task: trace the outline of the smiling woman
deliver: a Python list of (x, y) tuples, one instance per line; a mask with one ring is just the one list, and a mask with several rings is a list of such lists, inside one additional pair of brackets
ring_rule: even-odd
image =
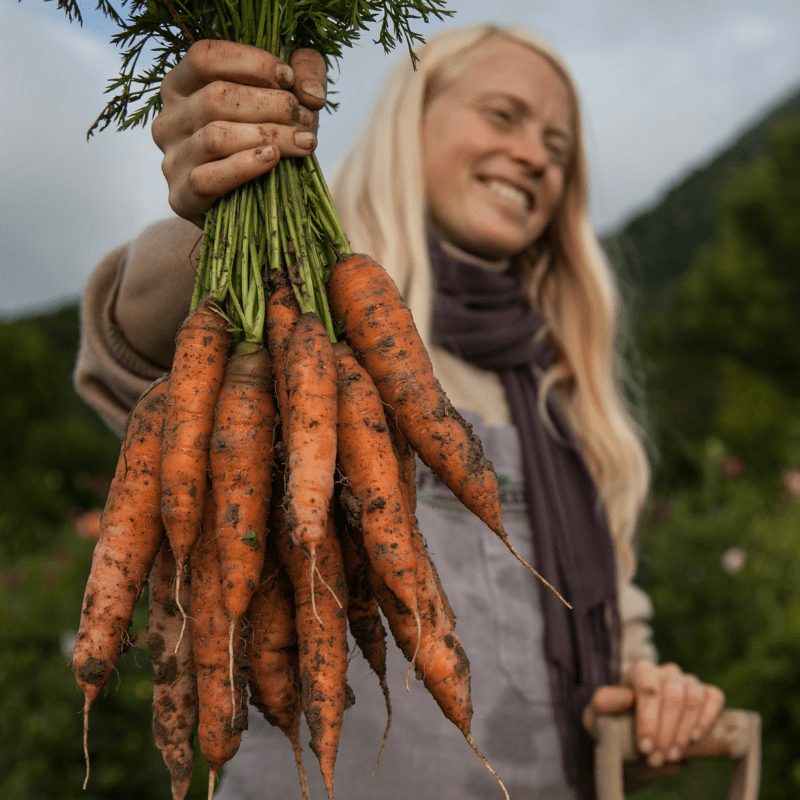
[(457, 78), (444, 86), (430, 88), (422, 125), (423, 162), (433, 228), (444, 238), (470, 252), (492, 258), (511, 257), (529, 246), (543, 234), (561, 199), (571, 155), (573, 101), (562, 76), (550, 60), (525, 45), (493, 38), (481, 44), (468, 65), (464, 64)]

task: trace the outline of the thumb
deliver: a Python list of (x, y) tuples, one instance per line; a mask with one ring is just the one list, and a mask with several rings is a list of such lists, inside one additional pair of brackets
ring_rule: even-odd
[(585, 709), (583, 715), (583, 723), (586, 730), (593, 734), (597, 718), (601, 714), (620, 714), (632, 708), (634, 704), (635, 695), (632, 689), (622, 686), (603, 686), (596, 690), (590, 702)]

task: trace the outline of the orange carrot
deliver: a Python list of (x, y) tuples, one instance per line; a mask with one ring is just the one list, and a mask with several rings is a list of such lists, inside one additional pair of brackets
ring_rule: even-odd
[(334, 350), (337, 362), (339, 392), (337, 430), (339, 464), (347, 482), (346, 509), (354, 524), (360, 528), (372, 567), (378, 572), (389, 588), (413, 613), (417, 615), (416, 558), (413, 548), (407, 508), (396, 456), (390, 437), (380, 397), (369, 376), (346, 344), (336, 343)]
[[(193, 732), (197, 716), (197, 689), (191, 635), (184, 635), (176, 654), (175, 646), (181, 634), (182, 619), (174, 599), (173, 584), (176, 578), (176, 563), (165, 538), (153, 566), (149, 582), (149, 616), (147, 632), (148, 649), (153, 670), (153, 714), (152, 727), (155, 741), (171, 774), (172, 800), (183, 800), (190, 785), (194, 762)], [(181, 604), (188, 608), (190, 581), (183, 581), (181, 588)]]
[(271, 276), (273, 291), (267, 306), (265, 330), (267, 343), (273, 363), (273, 375), (278, 406), (284, 427), (288, 418), (288, 397), (285, 372), (289, 339), (300, 316), (300, 310), (288, 279), (283, 273), (273, 272)]
[(374, 595), (357, 547), (348, 529), (345, 527), (340, 530), (339, 540), (341, 545), (348, 590), (347, 614), (350, 631), (356, 643), (369, 665), (377, 676), (384, 695), (387, 712), (387, 722), (381, 745), (372, 774), (374, 775), (385, 747), (392, 721), (392, 711), (386, 672), (386, 634), (381, 618), (377, 601)]
[(251, 703), (262, 713), (267, 721), (281, 730), (290, 741), (295, 757), (303, 800), (307, 800), (309, 794), (300, 741), (300, 695), (296, 684), (297, 636), (292, 585), (277, 558), (273, 537), (268, 537), (266, 545), (264, 562), (259, 585), (251, 600), (246, 617), (254, 630), (247, 650), (251, 666), (250, 675)]
[(336, 450), (336, 370), (332, 346), (318, 315), (307, 312), (299, 318), (289, 341), (286, 372), (289, 408), (285, 442), (288, 448), (287, 500), (289, 507), (286, 520), (294, 541), (309, 553), (312, 571), (315, 566), (315, 548), (326, 535), (328, 511), (333, 491)]
[(201, 751), (211, 767), (209, 779), (209, 800), (213, 792), (214, 780), (221, 767), (234, 756), (240, 745), (242, 731), (248, 726), (244, 690), (249, 669), (245, 651), (246, 641), (242, 635), (235, 640), (234, 662), (236, 669), (232, 688), (229, 675), (229, 627), (222, 596), (222, 577), (214, 533), (215, 507), (213, 495), (210, 491), (206, 496), (206, 501), (201, 531), (191, 555), (192, 588), (191, 607), (191, 629), (196, 668), (199, 711), (198, 739)]
[(231, 687), (234, 673), (232, 636), (249, 604), (261, 573), (271, 490), (271, 477), (275, 408), (271, 388), (271, 365), (268, 350), (261, 344), (243, 341), (237, 344), (226, 368), (224, 381), (218, 399), (210, 445), (209, 464), (216, 507), (215, 535), (223, 577), (223, 601), (229, 619)]
[[(316, 565), (313, 571), (308, 568), (309, 559), (304, 551), (295, 544), (284, 518), (281, 505), (273, 504), (273, 529), (280, 559), (293, 585), (295, 602), (299, 657), (299, 672), (302, 706), (311, 735), (311, 748), (317, 757), (329, 800), (333, 800), (333, 776), (344, 711), (352, 701), (352, 693), (346, 683), (347, 652), (346, 619), (347, 590), (341, 551), (331, 516), (326, 519), (326, 536), (316, 545)], [(314, 595), (316, 608), (312, 602)]]
[(501, 517), (499, 488), (493, 466), (484, 456), (481, 444), (471, 427), (453, 407), (433, 372), (430, 358), (421, 340), (410, 312), (393, 281), (379, 264), (365, 254), (343, 255), (337, 260), (327, 287), (331, 310), (335, 319), (341, 319), (348, 339), (360, 360), (372, 378), (390, 415), (396, 419), (397, 425), (422, 459), (443, 481), (466, 507), (490, 527), (519, 561), (558, 595), (566, 603), (556, 590), (517, 553), (504, 530)]
[(160, 511), (161, 502), (159, 477), (163, 426), (166, 407), (167, 382), (162, 379), (151, 386), (139, 399), (128, 420), (119, 459), (100, 524), (100, 536), (94, 551), (91, 570), (84, 593), (80, 624), (72, 659), (77, 681), (85, 697), (83, 716), (87, 782), (89, 774), (88, 741), (88, 713), (91, 704), (105, 684), (119, 657), (129, 646), (127, 635), (136, 602), (146, 581), (164, 534)]
[[(367, 574), (378, 602), (387, 620), (394, 638), (407, 660), (414, 662), (417, 679), (421, 680), (448, 719), (459, 728), (470, 746), (499, 784), (507, 800), (509, 796), (502, 781), (476, 746), (471, 733), (472, 708), (469, 663), (467, 656), (454, 630), (453, 622), (447, 610), (449, 604), (437, 585), (431, 569), (432, 563), (424, 549), (418, 561), (417, 581), (422, 629), (421, 640), (417, 648), (417, 624), (409, 609), (390, 591), (381, 577), (373, 570), (368, 569)], [(354, 529), (354, 538), (361, 548), (360, 532)]]
[(208, 450), (217, 399), (222, 384), (230, 339), (226, 323), (210, 301), (203, 301), (185, 320), (178, 331), (175, 356), (169, 382), (168, 406), (164, 434), (164, 451), (161, 470), (162, 514), (170, 545), (178, 566), (178, 580), (176, 584), (176, 599), (179, 595), (181, 570), (200, 530), (207, 481)]

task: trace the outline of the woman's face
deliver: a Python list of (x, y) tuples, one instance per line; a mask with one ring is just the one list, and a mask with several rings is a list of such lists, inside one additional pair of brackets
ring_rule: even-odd
[(463, 249), (492, 259), (513, 256), (537, 240), (549, 224), (562, 196), (573, 147), (571, 107), (567, 85), (549, 61), (532, 48), (505, 38), (496, 38), (481, 46), (481, 55), (455, 80), (433, 97), (424, 112), (422, 126), (423, 165), (432, 224), (441, 235)]

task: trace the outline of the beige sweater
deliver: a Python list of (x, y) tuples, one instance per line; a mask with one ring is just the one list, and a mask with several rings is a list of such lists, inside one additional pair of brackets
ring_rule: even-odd
[[(91, 276), (82, 300), (82, 341), (74, 376), (77, 392), (101, 414), (110, 427), (121, 435), (129, 412), (138, 397), (149, 384), (169, 370), (173, 356), (176, 331), (188, 312), (199, 248), (200, 231), (192, 224), (176, 217), (155, 223), (144, 230), (135, 240), (114, 250), (101, 261)], [(431, 356), (435, 371), (455, 407), (480, 413), (488, 425), (509, 424), (510, 416), (500, 380), (494, 372), (480, 369), (441, 349), (431, 348)], [(648, 621), (652, 614), (652, 606), (646, 594), (632, 583), (620, 589), (620, 611), (623, 625), (622, 662), (624, 669), (638, 658), (656, 659)]]

